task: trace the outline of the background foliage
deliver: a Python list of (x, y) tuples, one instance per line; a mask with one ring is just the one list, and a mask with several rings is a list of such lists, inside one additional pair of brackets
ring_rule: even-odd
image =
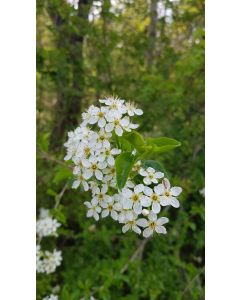
[[(64, 0), (37, 0), (37, 179), (37, 210), (41, 207), (52, 209), (52, 213), (63, 225), (58, 239), (45, 239), (43, 246), (52, 250), (55, 244), (63, 253), (63, 263), (53, 275), (37, 275), (37, 300), (51, 293), (53, 286), (60, 286), (59, 298), (65, 300), (89, 299), (92, 293), (96, 299), (129, 299), (133, 300), (162, 299), (204, 299), (204, 199), (198, 191), (204, 187), (204, 7), (203, 0), (111, 0), (93, 1), (87, 0), (75, 1), (75, 7)], [(180, 197), (181, 207), (177, 210), (164, 211), (164, 216), (169, 216), (171, 221), (167, 226), (168, 236), (157, 236), (144, 243), (133, 233), (122, 234), (120, 225), (107, 219), (96, 223), (85, 216), (86, 211), (83, 202), (90, 199), (90, 194), (70, 189), (71, 183), (69, 179), (71, 171), (63, 162), (64, 152), (63, 143), (66, 139), (66, 133), (74, 128), (80, 121), (81, 112), (97, 99), (108, 95), (117, 95), (122, 98), (137, 102), (144, 111), (140, 128), (144, 136), (169, 136), (182, 142), (182, 146), (176, 150), (154, 158), (165, 165), (172, 183), (183, 187), (184, 191)], [(65, 187), (63, 196), (59, 199), (60, 192)], [(59, 200), (60, 204), (54, 209), (55, 203)]]

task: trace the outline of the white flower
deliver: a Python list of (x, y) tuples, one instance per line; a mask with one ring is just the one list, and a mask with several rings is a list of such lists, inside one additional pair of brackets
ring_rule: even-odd
[(161, 209), (160, 202), (161, 196), (163, 192), (163, 189), (161, 185), (157, 185), (156, 187), (155, 185), (153, 189), (146, 187), (144, 189), (145, 196), (146, 194), (149, 198), (152, 204), (152, 211), (157, 214), (159, 213)]
[(122, 228), (122, 232), (125, 233), (129, 230), (131, 230), (137, 233), (137, 234), (141, 234), (141, 230), (138, 226), (137, 215), (134, 214), (132, 218), (126, 221), (126, 223)]
[(143, 195), (144, 186), (143, 184), (139, 184), (134, 187), (134, 191), (133, 191), (128, 188), (124, 188), (122, 192), (122, 204), (124, 209), (133, 209), (136, 214), (141, 214), (142, 210), (142, 206), (149, 206), (151, 202)]
[(106, 121), (105, 118), (108, 111), (107, 107), (103, 107), (99, 108), (96, 107), (93, 113), (89, 119), (88, 123), (92, 125), (97, 123), (97, 125), (101, 128), (102, 128), (106, 125)]
[(144, 177), (143, 181), (146, 185), (150, 185), (152, 183), (156, 184), (158, 183), (158, 179), (162, 178), (165, 175), (161, 172), (156, 172), (153, 168), (149, 167), (146, 170), (142, 169), (140, 169), (139, 174)]
[(51, 218), (53, 217), (47, 217), (43, 219), (39, 219), (36, 224), (36, 231), (38, 235), (40, 238), (48, 236), (57, 236), (57, 229), (62, 225), (56, 221), (58, 220)]
[(135, 114), (138, 115), (142, 115), (143, 113), (144, 112), (140, 109), (136, 108), (136, 107), (133, 103), (129, 102), (128, 102), (125, 104), (127, 112), (129, 116), (134, 116)]
[(77, 179), (73, 182), (72, 187), (73, 189), (77, 189), (81, 183), (82, 187), (83, 185), (84, 191), (88, 191), (89, 190), (89, 186), (83, 175), (83, 174), (80, 169), (81, 168), (77, 167), (76, 168), (74, 173), (78, 173), (74, 175), (77, 175)]
[(114, 201), (112, 201), (108, 203), (102, 203), (102, 207), (104, 208), (101, 215), (102, 215), (102, 218), (104, 218), (110, 215), (113, 218), (111, 219), (117, 220), (118, 218), (118, 213), (121, 209), (121, 207), (120, 203), (114, 203)]
[(169, 221), (168, 218), (164, 217), (157, 219), (157, 214), (150, 212), (148, 216), (148, 220), (144, 219), (144, 218), (137, 220), (137, 225), (142, 227), (145, 228), (143, 232), (143, 236), (146, 238), (152, 235), (154, 232), (155, 231), (159, 234), (166, 234), (167, 232), (164, 226), (161, 225), (163, 225)]
[(94, 217), (94, 218), (97, 222), (99, 219), (99, 213), (101, 212), (101, 208), (102, 207), (98, 206), (98, 201), (93, 199), (91, 202), (87, 202), (87, 201), (83, 203), (87, 206), (88, 210), (87, 215), (88, 219), (90, 217)]
[(137, 172), (137, 174), (140, 170), (142, 165), (142, 163), (140, 160), (136, 162), (133, 166), (132, 170), (133, 172)]
[(176, 197), (182, 192), (182, 188), (180, 187), (171, 187), (169, 180), (167, 178), (163, 178), (163, 183), (159, 185), (162, 190), (162, 194), (160, 203), (161, 203), (162, 206), (165, 206), (170, 205), (176, 208), (177, 208), (180, 206), (179, 202)]
[(204, 198), (205, 196), (205, 187), (203, 187), (203, 188), (199, 190), (199, 192)]
[(43, 298), (42, 300), (58, 300), (58, 296), (57, 295), (51, 294), (51, 295)]
[(111, 132), (114, 130), (117, 136), (122, 136), (124, 129), (128, 128), (128, 127), (130, 123), (129, 117), (125, 117), (121, 119), (121, 117), (119, 117), (112, 115), (108, 115), (106, 118), (109, 123), (106, 125), (105, 130), (107, 132)]
[(56, 269), (56, 267), (61, 265), (62, 257), (61, 251), (57, 251), (55, 248), (54, 251), (52, 253), (48, 251), (45, 251), (45, 258), (43, 260), (44, 268), (46, 273), (48, 274), (53, 273)]
[(110, 144), (109, 139), (111, 138), (112, 134), (110, 132), (106, 132), (103, 128), (101, 128), (98, 133), (96, 140), (96, 146), (98, 149), (105, 148), (110, 148)]
[(82, 113), (82, 118), (83, 120), (82, 125), (85, 126), (88, 124), (89, 124), (90, 119), (94, 116), (96, 115), (98, 109), (99, 108), (93, 105), (92, 105), (88, 108), (87, 112)]
[(111, 196), (110, 196), (106, 194), (108, 189), (108, 188), (106, 184), (104, 184), (101, 189), (98, 187), (96, 187), (93, 191), (94, 196), (93, 199), (95, 202), (93, 203), (97, 202), (100, 205), (102, 206), (103, 202), (107, 203), (112, 201), (112, 200)]
[(109, 166), (109, 167), (105, 169), (101, 172), (103, 172), (104, 175), (105, 173), (104, 180), (106, 182), (111, 181), (114, 177), (115, 179), (116, 171), (115, 166)]
[(123, 116), (121, 115), (126, 113), (126, 108), (124, 104), (125, 101), (124, 100), (112, 97), (109, 97), (105, 99), (100, 99), (99, 102), (102, 103), (103, 103), (108, 106), (109, 110), (109, 114), (118, 117), (119, 117)]
[(115, 162), (114, 157), (114, 155), (117, 155), (121, 153), (121, 150), (120, 149), (112, 148), (114, 149), (106, 148), (105, 148), (98, 157), (98, 160), (101, 162), (105, 161), (107, 162), (109, 166), (114, 166)]
[(103, 179), (103, 175), (101, 171), (99, 170), (105, 169), (107, 165), (107, 163), (105, 162), (98, 162), (97, 159), (98, 158), (92, 157), (91, 156), (89, 160), (85, 159), (83, 159), (82, 163), (85, 168), (83, 174), (84, 178), (87, 179), (91, 178), (94, 174), (98, 180), (102, 180)]
[(44, 265), (42, 259), (43, 254), (41, 250), (41, 247), (38, 243), (36, 246), (36, 269), (38, 273), (42, 273), (45, 272)]
[(44, 208), (40, 208), (39, 218), (42, 219), (43, 219), (50, 216), (49, 214), (49, 210)]

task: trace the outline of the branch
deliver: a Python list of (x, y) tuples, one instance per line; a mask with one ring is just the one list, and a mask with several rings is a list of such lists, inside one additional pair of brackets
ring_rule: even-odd
[(135, 251), (132, 255), (129, 260), (123, 267), (120, 272), (120, 274), (123, 274), (128, 268), (130, 263), (135, 260), (138, 256), (141, 258), (144, 250), (145, 246), (147, 243), (151, 238), (152, 237), (148, 238), (147, 238), (141, 241), (139, 245)]
[(54, 208), (56, 209), (60, 203), (61, 200), (66, 190), (67, 190), (68, 184), (66, 183), (61, 191), (56, 197), (56, 202)]
[(55, 158), (55, 157), (50, 154), (46, 152), (41, 150), (40, 153), (41, 158), (45, 159), (46, 160), (52, 161), (56, 163), (66, 167), (72, 170), (72, 169), (73, 168), (64, 162)]

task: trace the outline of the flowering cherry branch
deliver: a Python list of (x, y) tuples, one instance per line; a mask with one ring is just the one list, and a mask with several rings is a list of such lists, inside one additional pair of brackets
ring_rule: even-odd
[(82, 114), (82, 123), (75, 130), (68, 133), (68, 140), (64, 145), (68, 151), (65, 160), (71, 160), (73, 164), (73, 174), (75, 178), (72, 188), (76, 189), (80, 186), (86, 191), (91, 191), (92, 199), (84, 203), (88, 210), (87, 217), (92, 217), (97, 221), (101, 218), (109, 217), (123, 225), (122, 229), (124, 233), (130, 230), (147, 238), (155, 233), (160, 234), (166, 234), (165, 224), (169, 221), (167, 217), (159, 217), (162, 207), (171, 206), (178, 208), (180, 204), (177, 198), (183, 190), (179, 187), (172, 187), (169, 181), (164, 175), (164, 170), (158, 162), (149, 159), (152, 154), (167, 152), (181, 145), (178, 141), (167, 137), (151, 138), (144, 139), (136, 130), (138, 125), (132, 122), (134, 117), (143, 115), (143, 111), (131, 103), (121, 99), (110, 97), (105, 99), (99, 99), (100, 107), (91, 105), (87, 111)]

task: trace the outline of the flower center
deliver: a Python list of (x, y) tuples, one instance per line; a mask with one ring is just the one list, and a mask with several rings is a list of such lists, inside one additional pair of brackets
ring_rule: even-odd
[(90, 149), (91, 148), (88, 147), (84, 148), (84, 152), (87, 157), (90, 153)]
[(158, 195), (154, 193), (151, 198), (152, 198), (153, 201), (157, 201), (159, 197), (158, 196)]
[(154, 229), (156, 227), (156, 223), (155, 222), (151, 222), (149, 225), (150, 228)]
[(98, 115), (100, 118), (104, 117), (104, 113), (100, 111), (98, 114)]
[(111, 211), (113, 207), (111, 206), (113, 205), (109, 205), (108, 209), (110, 210), (108, 211)]
[(114, 123), (116, 126), (120, 124), (119, 120), (115, 120)]
[(110, 150), (106, 150), (105, 153), (107, 156), (110, 155)]
[(103, 194), (101, 192), (98, 196), (98, 199), (101, 200), (103, 199)]
[(149, 174), (149, 178), (152, 179), (154, 178), (153, 174)]
[(170, 196), (170, 192), (168, 191), (167, 191), (164, 193), (166, 197), (169, 197)]
[(97, 165), (96, 164), (92, 164), (92, 168), (91, 166), (92, 170), (96, 170), (97, 169)]
[(132, 200), (135, 202), (139, 200), (139, 196), (137, 194), (133, 194), (132, 196)]

